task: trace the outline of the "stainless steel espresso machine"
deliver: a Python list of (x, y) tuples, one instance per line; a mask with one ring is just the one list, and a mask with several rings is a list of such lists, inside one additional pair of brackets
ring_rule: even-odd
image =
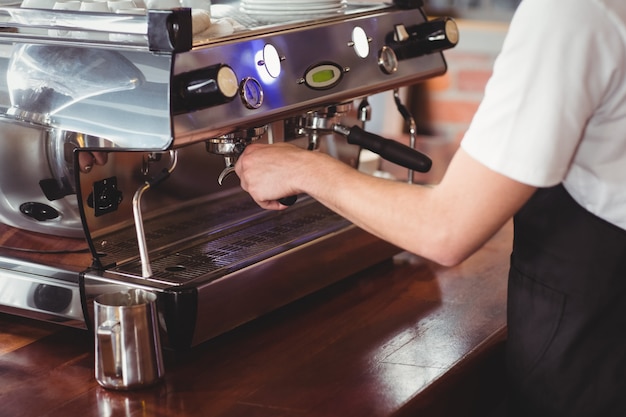
[[(35, 261), (22, 252), (0, 251), (0, 310), (88, 329), (92, 321), (92, 299), (99, 294), (126, 288), (143, 288), (157, 293), (164, 344), (176, 350), (191, 347), (396, 254), (399, 249), (370, 235), (305, 195), (284, 197), (289, 208), (281, 212), (262, 211), (239, 186), (236, 175), (229, 175), (239, 154), (249, 143), (288, 141), (316, 152), (326, 152), (357, 168), (361, 148), (369, 149), (411, 171), (428, 172), (430, 159), (411, 148), (366, 132), (368, 95), (399, 88), (446, 72), (442, 50), (455, 46), (458, 35), (451, 19), (427, 20), (420, 1), (400, 0), (389, 3), (349, 1), (330, 13), (270, 18), (247, 12), (236, 1), (213, 1), (209, 16), (190, 8), (115, 13), (41, 9), (9, 5), (0, 8), (0, 147), (0, 222), (18, 232), (56, 236), (61, 241), (86, 242), (90, 252), (75, 267), (61, 267), (40, 257)], [(401, 103), (398, 109), (411, 120)]]

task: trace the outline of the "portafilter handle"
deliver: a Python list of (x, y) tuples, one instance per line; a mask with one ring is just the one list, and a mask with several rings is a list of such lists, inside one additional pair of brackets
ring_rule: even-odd
[[(218, 182), (221, 186), (225, 177), (229, 175), (231, 173), (235, 171), (235, 169), (234, 164), (230, 166), (226, 167), (220, 174), (218, 178)], [(294, 204), (297, 200), (297, 195), (293, 195), (291, 196), (290, 196), (278, 199), (279, 203), (286, 206), (290, 206)]]
[(245, 148), (245, 144), (239, 142), (233, 149), (231, 153), (221, 155), (225, 158), (224, 159), (226, 167), (222, 170), (218, 177), (218, 184), (221, 186), (224, 180), (227, 176), (235, 171), (235, 164), (239, 156)]
[[(231, 150), (228, 154), (223, 154), (227, 165), (218, 176), (218, 184), (222, 185), (225, 178), (232, 173), (235, 172), (235, 165), (236, 161), (241, 154), (245, 150), (246, 144), (243, 142), (238, 142)], [(298, 200), (296, 195), (291, 196), (285, 197), (278, 200), (282, 205), (289, 206), (293, 205)]]
[(429, 171), (432, 165), (431, 159), (422, 153), (412, 148), (394, 140), (384, 138), (378, 135), (368, 132), (357, 126), (349, 127), (339, 124), (333, 124), (333, 131), (346, 137), (349, 144), (358, 145), (379, 155), (383, 158), (389, 161), (409, 169), (424, 173)]

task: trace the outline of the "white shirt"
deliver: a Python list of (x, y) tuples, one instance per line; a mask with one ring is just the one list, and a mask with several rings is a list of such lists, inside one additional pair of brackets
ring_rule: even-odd
[(539, 187), (549, 187), (562, 182), (573, 198), (590, 212), (626, 230), (626, 0), (523, 0), (515, 14), (501, 52), (494, 65), (494, 72), (486, 87), (484, 98), (461, 144), (468, 154), (491, 169), (520, 182)]

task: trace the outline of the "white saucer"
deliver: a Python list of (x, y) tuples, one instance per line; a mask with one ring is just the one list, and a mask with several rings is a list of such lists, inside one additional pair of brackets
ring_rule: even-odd
[(265, 13), (291, 14), (308, 13), (332, 13), (341, 10), (345, 6), (320, 7), (317, 5), (314, 6), (300, 7), (293, 5), (284, 5), (279, 7), (273, 7), (275, 6), (264, 8), (265, 7), (247, 6), (241, 6), (240, 10), (246, 14)]
[(311, 5), (311, 3), (318, 4), (341, 4), (343, 0), (318, 0), (314, 2), (310, 0), (257, 0), (243, 0), (239, 3), (242, 5), (265, 5), (282, 6), (287, 3), (294, 4), (306, 4)]

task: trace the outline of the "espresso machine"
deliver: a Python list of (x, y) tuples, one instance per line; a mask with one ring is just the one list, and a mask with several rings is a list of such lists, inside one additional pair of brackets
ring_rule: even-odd
[[(421, 1), (399, 0), (392, 2), (342, 2), (339, 10), (313, 15), (297, 15), (270, 20), (244, 11), (238, 1), (213, 1), (209, 16), (187, 7), (131, 13), (115, 13), (29, 8), (17, 4), (0, 7), (0, 102), (0, 222), (14, 233), (53, 236), (61, 242), (83, 243), (88, 250), (72, 266), (59, 266), (54, 255), (31, 257), (28, 252), (0, 249), (0, 310), (86, 329), (92, 327), (93, 299), (103, 293), (132, 288), (146, 289), (157, 294), (163, 343), (174, 350), (189, 348), (397, 254), (399, 249), (367, 233), (305, 195), (287, 196), (281, 201), (290, 207), (280, 212), (262, 211), (240, 187), (232, 166), (248, 144), (289, 141), (313, 152), (325, 152), (358, 169), (360, 149), (370, 150), (412, 172), (427, 172), (431, 159), (411, 147), (367, 132), (368, 96), (397, 89), (445, 73), (446, 65), (442, 51), (457, 44), (457, 25), (450, 18), (427, 19)], [(410, 125), (411, 116), (398, 101), (398, 109)], [(204, 30), (213, 23), (225, 31)]]

